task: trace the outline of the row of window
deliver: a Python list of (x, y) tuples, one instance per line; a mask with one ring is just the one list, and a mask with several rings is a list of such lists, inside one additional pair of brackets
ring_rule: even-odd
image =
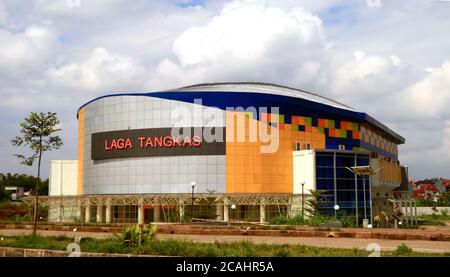
[[(337, 195), (337, 201), (356, 201), (356, 195), (355, 191), (351, 190), (338, 190)], [(334, 204), (334, 191), (328, 191), (324, 193), (323, 193), (319, 199), (320, 201), (329, 202), (333, 202)], [(358, 202), (363, 201), (364, 197), (364, 191), (358, 191), (357, 194), (358, 198)], [(366, 200), (370, 199), (370, 191), (366, 190), (365, 192), (366, 198)]]
[(356, 165), (358, 166), (362, 166), (369, 165), (369, 156), (367, 155), (363, 155), (365, 156), (358, 154), (356, 156), (356, 164), (355, 161), (355, 154), (349, 154), (352, 156), (348, 156), (348, 154), (336, 154), (336, 166), (334, 163), (334, 157), (332, 156), (326, 156), (322, 154), (318, 155), (316, 155), (316, 166), (321, 167), (351, 167)]
[[(369, 183), (367, 179), (364, 187), (363, 183), (364, 184), (361, 179), (358, 179), (357, 183), (357, 188), (355, 188), (355, 183), (354, 179), (336, 179), (336, 186), (338, 190), (356, 190), (354, 189), (360, 190), (369, 189)], [(334, 191), (334, 179), (317, 179), (316, 182), (317, 189), (321, 189), (329, 191)]]
[[(305, 150), (309, 150), (312, 149), (311, 144), (309, 143), (304, 143), (296, 142), (294, 146), (295, 151)], [(346, 149), (345, 145), (338, 145), (338, 150), (346, 150)]]

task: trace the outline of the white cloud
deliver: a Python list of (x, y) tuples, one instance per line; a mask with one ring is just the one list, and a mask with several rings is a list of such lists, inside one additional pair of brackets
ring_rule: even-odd
[(449, 161), (450, 159), (450, 120), (447, 120), (445, 123), (444, 134), (441, 147), (439, 152), (443, 153), (444, 154), (444, 158), (443, 161)]
[(115, 89), (130, 89), (136, 86), (136, 81), (142, 84), (145, 80), (145, 69), (130, 58), (108, 52), (105, 48), (99, 47), (93, 50), (86, 59), (81, 61), (68, 63), (56, 68), (49, 68), (48, 73), (50, 82), (57, 86), (89, 91), (105, 91)]
[(367, 54), (362, 51), (354, 51), (353, 58), (349, 60), (349, 55), (337, 54), (333, 62), (331, 70), (332, 77), (330, 91), (336, 96), (350, 99), (355, 97), (364, 101), (373, 98), (378, 98), (398, 92), (405, 88), (410, 82), (416, 80), (418, 74), (416, 69), (405, 63), (396, 55), (386, 56), (381, 55)]
[(277, 8), (269, 7), (260, 2), (252, 1), (232, 2), (224, 7), (220, 14), (212, 19), (206, 27), (193, 27), (186, 31), (175, 41), (174, 50), (180, 61), (181, 66), (185, 66), (205, 63), (207, 64), (221, 62), (230, 58), (246, 62), (254, 62), (264, 56), (273, 44), (277, 44), (279, 39), (300, 43), (305, 46), (323, 43), (324, 38), (320, 19), (300, 8), (295, 8), (287, 13)]
[(4, 3), (0, 2), (0, 26), (6, 22), (8, 17), (8, 12), (6, 7)]
[[(189, 28), (176, 39), (173, 49), (178, 61), (163, 60), (157, 68), (153, 81), (162, 84), (157, 80), (176, 80), (184, 84), (225, 79), (232, 80), (254, 80), (263, 79), (267, 81), (296, 84), (312, 83), (311, 77), (321, 73), (321, 64), (326, 56), (328, 45), (320, 18), (300, 7), (296, 7), (287, 11), (268, 5), (263, 1), (235, 1), (228, 4), (204, 26)], [(170, 74), (174, 71), (184, 76), (180, 79), (177, 74)], [(170, 65), (171, 71), (166, 69)]]
[(394, 66), (399, 66), (402, 62), (402, 61), (399, 57), (395, 55), (391, 55), (390, 57), (391, 61)]
[(398, 126), (409, 139), (406, 145), (400, 148), (407, 148), (400, 152), (400, 158), (410, 169), (409, 173), (413, 176), (442, 177), (448, 177), (448, 165), (450, 161), (450, 120), (431, 120), (422, 122), (418, 125), (413, 123), (400, 125)]
[(55, 36), (48, 27), (33, 25), (26, 28), (23, 32), (15, 33), (0, 29), (0, 40), (2, 44), (0, 47), (0, 68), (26, 66), (24, 65), (32, 66), (42, 61), (47, 58), (56, 46), (57, 40)]
[(398, 96), (397, 100), (403, 99), (406, 101), (400, 102), (403, 107), (404, 105), (404, 111), (414, 111), (415, 115), (423, 119), (450, 119), (450, 61), (446, 61), (439, 67), (434, 69), (422, 80), (412, 85)]

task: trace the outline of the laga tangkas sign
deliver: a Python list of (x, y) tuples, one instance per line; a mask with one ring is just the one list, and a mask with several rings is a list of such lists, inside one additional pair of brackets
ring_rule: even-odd
[[(179, 135), (173, 135), (173, 128), (139, 129), (127, 130), (93, 133), (91, 139), (91, 159), (94, 160), (115, 158), (138, 157), (165, 156), (202, 155), (225, 155), (225, 128), (221, 127), (185, 128), (185, 132)], [(210, 133), (218, 131), (218, 128), (223, 135), (222, 141), (211, 141), (205, 140), (203, 134), (205, 131)]]

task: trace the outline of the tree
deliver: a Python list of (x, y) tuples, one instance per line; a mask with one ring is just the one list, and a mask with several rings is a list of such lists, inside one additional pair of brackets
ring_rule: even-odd
[(5, 186), (4, 185), (0, 183), (0, 201), (2, 201), (4, 199), (8, 198), (8, 195), (5, 189)]
[(6, 198), (6, 196), (5, 185), (3, 181), (4, 179), (4, 175), (0, 173), (0, 201), (1, 201)]
[(312, 217), (316, 216), (320, 214), (320, 209), (325, 206), (327, 202), (327, 198), (325, 193), (328, 191), (324, 190), (316, 190), (310, 189), (309, 192), (310, 192), (312, 197), (306, 201), (307, 205), (306, 210), (309, 214)]
[(59, 149), (63, 144), (61, 139), (56, 133), (61, 130), (58, 126), (60, 121), (56, 116), (56, 113), (49, 112), (45, 113), (38, 113), (32, 112), (29, 117), (24, 119), (25, 121), (20, 124), (21, 130), (21, 135), (14, 138), (11, 141), (14, 146), (26, 146), (31, 150), (32, 154), (31, 156), (27, 157), (21, 154), (16, 154), (15, 156), (20, 159), (20, 163), (31, 167), (36, 159), (38, 159), (38, 164), (37, 179), (34, 192), (35, 196), (35, 204), (33, 218), (33, 234), (36, 235), (38, 203), (39, 187), (41, 162), (43, 153), (55, 149)]
[[(40, 195), (48, 195), (48, 179), (44, 180), (39, 180), (37, 177), (29, 175), (24, 174), (20, 174), (14, 173), (16, 174), (6, 173), (7, 174), (0, 173), (0, 186), (8, 187), (9, 186), (15, 186), (24, 187), (25, 191), (27, 191), (32, 190), (35, 186), (37, 181), (38, 183), (39, 181), (39, 187)], [(32, 191), (31, 195), (34, 195), (34, 191)]]

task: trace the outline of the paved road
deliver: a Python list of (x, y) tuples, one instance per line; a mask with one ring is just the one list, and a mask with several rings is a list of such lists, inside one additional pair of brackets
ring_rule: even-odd
[[(216, 242), (214, 241), (226, 242), (241, 241), (246, 240), (255, 243), (280, 244), (301, 244), (311, 246), (338, 248), (353, 248), (366, 249), (370, 243), (375, 243), (379, 244), (382, 250), (394, 250), (398, 246), (404, 243), (411, 247), (414, 251), (423, 252), (442, 253), (446, 252), (450, 253), (450, 242), (417, 240), (392, 240), (370, 239), (342, 238), (302, 237), (259, 236), (238, 236), (216, 235), (213, 236), (203, 235), (167, 234), (158, 234), (158, 238), (163, 239), (176, 239), (189, 240), (199, 242)], [(88, 232), (83, 232), (53, 231), (39, 230), (38, 233), (45, 236), (53, 236), (64, 235), (70, 237), (83, 237), (106, 238), (114, 235), (110, 233)], [(9, 229), (0, 229), (0, 235), (9, 235), (30, 234), (31, 230)]]

